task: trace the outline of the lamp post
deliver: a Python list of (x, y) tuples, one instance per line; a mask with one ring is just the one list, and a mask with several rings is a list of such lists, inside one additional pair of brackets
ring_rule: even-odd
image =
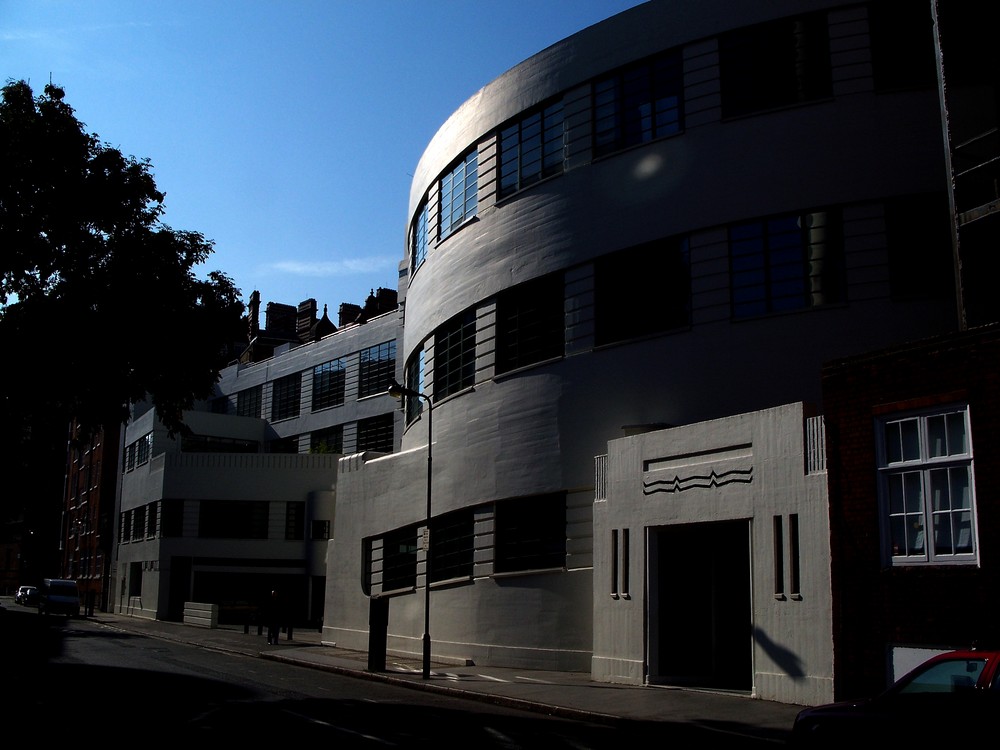
[(425, 581), (424, 604), (424, 629), (422, 641), (422, 678), (426, 680), (430, 678), (431, 643), (429, 631), (430, 604), (431, 562), (431, 550), (430, 527), (432, 507), (432, 413), (433, 407), (430, 397), (417, 391), (403, 387), (393, 378), (387, 391), (388, 395), (396, 399), (404, 397), (422, 399), (427, 403), (427, 458), (425, 544)]

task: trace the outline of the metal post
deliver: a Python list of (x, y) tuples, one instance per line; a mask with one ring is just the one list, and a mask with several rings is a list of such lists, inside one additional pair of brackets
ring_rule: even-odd
[(424, 618), (423, 651), (422, 679), (430, 679), (431, 643), (429, 631), (430, 607), (431, 565), (431, 546), (433, 542), (430, 531), (430, 526), (432, 514), (432, 413), (433, 409), (429, 397), (419, 394), (426, 400), (428, 407), (427, 482), (426, 493), (426, 535), (427, 543), (425, 553), (425, 587)]

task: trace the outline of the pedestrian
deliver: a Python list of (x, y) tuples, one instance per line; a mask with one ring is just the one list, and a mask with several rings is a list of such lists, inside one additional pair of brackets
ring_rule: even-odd
[(281, 621), (281, 612), (279, 595), (277, 590), (272, 590), (269, 598), (265, 606), (265, 621), (267, 629), (267, 641), (268, 645), (277, 645), (279, 640)]

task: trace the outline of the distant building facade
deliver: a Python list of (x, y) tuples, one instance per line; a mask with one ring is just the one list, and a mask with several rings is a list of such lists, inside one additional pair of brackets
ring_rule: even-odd
[[(138, 405), (124, 434), (113, 611), (151, 618), (180, 620), (187, 601), (219, 604), (221, 618), (249, 617), (273, 588), (279, 590), (292, 622), (316, 624), (323, 618), (327, 544), (334, 524), (337, 459), (346, 451), (392, 451), (399, 417), (395, 402), (385, 394), (394, 374), (399, 322), (394, 292), (378, 291), (365, 306), (347, 306), (339, 328), (325, 314), (318, 320), (311, 299), (297, 308), (269, 306), (268, 327), (251, 331), (249, 346), (240, 360), (223, 370), (213, 399), (184, 415), (186, 433), (171, 436), (148, 406)], [(259, 309), (251, 303), (251, 320)]]

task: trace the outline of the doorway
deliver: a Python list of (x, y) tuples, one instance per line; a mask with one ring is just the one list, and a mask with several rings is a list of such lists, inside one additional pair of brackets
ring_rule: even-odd
[(650, 529), (648, 540), (649, 625), (647, 630), (649, 683), (750, 692), (753, 686), (752, 645), (752, 599), (749, 519), (677, 525)]

